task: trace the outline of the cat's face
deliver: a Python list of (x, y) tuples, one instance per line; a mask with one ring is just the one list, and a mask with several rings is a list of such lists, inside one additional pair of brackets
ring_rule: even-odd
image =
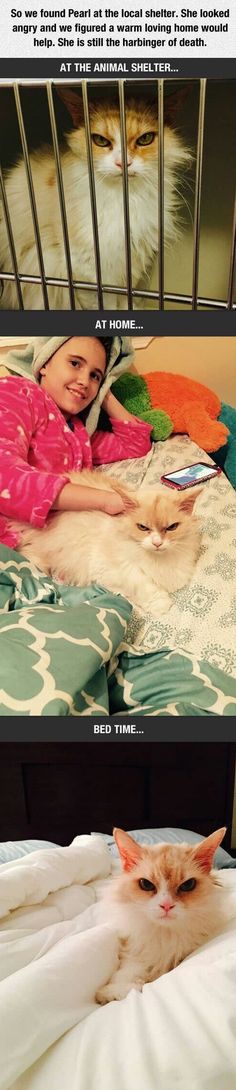
[(148, 496), (140, 492), (140, 499), (137, 495), (138, 506), (125, 517), (131, 539), (139, 543), (141, 548), (153, 555), (158, 554), (169, 553), (173, 548), (183, 550), (195, 529), (195, 521), (192, 516), (195, 503), (202, 489), (195, 487), (192, 491), (188, 490), (183, 494), (168, 493), (164, 489), (162, 493)]
[(225, 835), (225, 828), (221, 828), (194, 847), (186, 844), (177, 845), (161, 844), (148, 847), (137, 844), (128, 834), (119, 829), (114, 829), (113, 834), (117, 844), (124, 873), (116, 881), (116, 901), (139, 907), (147, 914), (147, 918), (165, 927), (186, 921), (189, 916), (194, 917), (207, 903), (217, 881), (211, 869), (215, 851)]
[[(126, 141), (128, 174), (130, 179), (155, 173), (155, 179), (157, 176), (158, 146), (158, 126), (157, 107), (141, 101), (131, 101), (126, 104)], [(115, 105), (108, 105), (106, 110), (103, 104), (90, 105), (90, 126), (95, 174), (103, 178), (119, 179), (122, 175), (122, 158), (119, 107)], [(170, 128), (165, 125), (165, 164), (170, 167), (174, 167), (189, 158), (188, 154), (183, 148), (178, 135)], [(80, 124), (78, 128), (70, 133), (67, 138), (70, 147), (79, 158), (87, 164), (86, 139), (84, 125)]]
[[(150, 168), (157, 160), (158, 131), (157, 116), (154, 111), (140, 102), (134, 107), (131, 102), (127, 109), (126, 114), (127, 162), (129, 177), (141, 174)], [(91, 135), (92, 139), (94, 164), (97, 173), (108, 174), (117, 179), (122, 173), (122, 158), (119, 111), (114, 107), (105, 114), (100, 109), (94, 109), (91, 114)]]

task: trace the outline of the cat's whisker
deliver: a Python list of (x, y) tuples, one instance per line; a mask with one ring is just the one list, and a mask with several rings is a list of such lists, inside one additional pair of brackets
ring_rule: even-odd
[[(194, 195), (195, 187), (194, 179), (191, 180), (184, 178), (182, 183), (185, 189), (189, 189), (192, 195), (193, 193)], [(180, 190), (180, 194), (181, 196), (181, 192)]]
[[(177, 195), (181, 197), (183, 204), (186, 206), (189, 216), (192, 226), (194, 221), (193, 217), (193, 213), (191, 208), (187, 200), (181, 193), (177, 187), (176, 186), (176, 191)], [(180, 214), (179, 216), (179, 221), (180, 225), (182, 221), (182, 218)]]

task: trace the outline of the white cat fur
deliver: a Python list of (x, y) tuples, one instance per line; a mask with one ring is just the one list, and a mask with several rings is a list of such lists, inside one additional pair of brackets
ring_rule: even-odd
[[(119, 955), (117, 967), (110, 981), (97, 992), (97, 1001), (101, 1004), (124, 998), (132, 987), (141, 990), (143, 984), (155, 980), (175, 967), (201, 945), (221, 931), (229, 918), (231, 910), (226, 897), (226, 893), (217, 880), (217, 873), (211, 869), (214, 852), (222, 840), (226, 830), (222, 828), (200, 843), (193, 846), (186, 844), (175, 845), (162, 843), (150, 846), (136, 844), (130, 836), (122, 830), (113, 830), (122, 859), (123, 850), (133, 856), (131, 865), (123, 863), (125, 872), (110, 881), (102, 896), (99, 918), (114, 928), (119, 936)], [(142, 877), (156, 883), (156, 893), (139, 892), (137, 880)], [(178, 884), (193, 876), (197, 882), (196, 889), (189, 893), (181, 894), (178, 890)], [(171, 905), (170, 911), (165, 911), (165, 904)]]
[[(104, 284), (126, 286), (126, 273), (122, 174), (115, 164), (120, 147), (119, 121), (117, 113), (116, 134), (113, 150), (104, 148), (99, 160), (94, 162), (102, 279)], [(67, 135), (67, 149), (61, 151), (61, 158), (69, 231), (73, 276), (75, 280), (96, 284), (96, 276), (89, 182), (86, 155), (80, 145), (80, 129)], [(146, 162), (140, 155), (135, 157), (129, 169), (129, 202), (131, 235), (132, 287), (137, 288), (142, 280), (142, 287), (158, 249), (158, 171), (157, 154)], [(67, 273), (53, 155), (49, 147), (31, 154), (31, 164), (46, 276), (66, 278)], [(27, 275), (38, 275), (39, 271), (24, 163), (22, 159), (10, 172), (6, 180), (6, 191), (12, 222), (19, 271)], [(177, 233), (176, 211), (180, 202), (177, 194), (180, 169), (189, 165), (191, 157), (175, 131), (166, 126), (165, 131), (164, 187), (165, 199), (164, 228), (166, 242), (175, 239)], [(42, 293), (39, 285), (21, 285), (26, 309), (43, 309)], [(58, 286), (48, 287), (50, 309), (70, 309), (68, 291)], [(98, 305), (97, 292), (76, 289), (76, 308), (96, 309)], [(10, 260), (4, 218), (0, 222), (0, 263), (3, 271), (10, 271)], [(17, 305), (14, 283), (5, 281), (0, 305), (5, 309), (14, 309)], [(104, 308), (126, 307), (126, 296), (104, 295)]]
[[(171, 602), (169, 595), (189, 582), (192, 576), (199, 550), (200, 538), (200, 528), (198, 520), (192, 514), (193, 508), (201, 489), (196, 487), (177, 495), (165, 488), (161, 490), (141, 488), (134, 497), (138, 507), (121, 515), (112, 517), (101, 511), (53, 512), (43, 530), (38, 530), (27, 524), (13, 524), (20, 532), (19, 550), (42, 570), (50, 574), (57, 581), (82, 586), (95, 582), (116, 593), (121, 593), (137, 607), (158, 616), (169, 609)], [(130, 494), (125, 484), (99, 471), (84, 470), (81, 474), (71, 473), (71, 480), (85, 485)], [(148, 533), (136, 531), (136, 523), (152, 518), (153, 526)], [(167, 532), (161, 528), (166, 524), (173, 523), (180, 519), (177, 531)], [(156, 514), (155, 521), (152, 515), (154, 503)]]

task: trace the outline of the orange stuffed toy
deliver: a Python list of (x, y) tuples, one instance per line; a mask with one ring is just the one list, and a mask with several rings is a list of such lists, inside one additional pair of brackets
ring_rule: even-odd
[(227, 427), (217, 419), (221, 409), (221, 402), (215, 393), (203, 385), (182, 375), (157, 371), (144, 375), (151, 401), (152, 409), (160, 409), (168, 413), (173, 423), (173, 433), (186, 433), (201, 447), (207, 452), (212, 452), (226, 443), (229, 432)]

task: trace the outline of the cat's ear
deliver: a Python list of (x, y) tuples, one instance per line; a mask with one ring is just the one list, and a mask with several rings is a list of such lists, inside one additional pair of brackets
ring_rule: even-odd
[(119, 852), (123, 868), (125, 871), (129, 871), (140, 862), (142, 855), (141, 847), (124, 831), (118, 828), (113, 828), (113, 835), (117, 845)]
[(217, 848), (220, 844), (224, 837), (226, 832), (226, 827), (222, 827), (199, 843), (194, 850), (194, 858), (203, 870), (207, 872), (211, 870), (214, 855)]
[(64, 85), (60, 85), (56, 87), (57, 93), (63, 102), (67, 109), (72, 119), (74, 127), (77, 128), (81, 127), (84, 123), (83, 105), (81, 95), (77, 94), (75, 90), (71, 87), (65, 87)]
[(176, 116), (184, 104), (186, 100), (189, 96), (190, 92), (194, 86), (193, 81), (189, 80), (188, 82), (174, 90), (170, 90), (170, 92), (165, 94), (164, 105), (164, 114), (165, 124), (173, 125), (176, 120)]
[(178, 493), (177, 501), (180, 509), (186, 513), (191, 514), (197, 499), (203, 490), (202, 487), (194, 487), (194, 490), (186, 490), (186, 494), (181, 497)]

